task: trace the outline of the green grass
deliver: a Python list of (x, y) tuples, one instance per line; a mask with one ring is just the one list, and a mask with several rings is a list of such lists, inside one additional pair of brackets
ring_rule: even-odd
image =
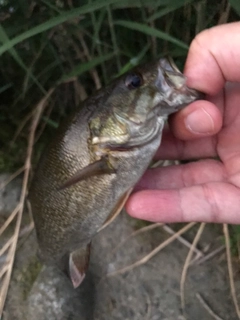
[(230, 243), (232, 255), (238, 259), (239, 262), (240, 256), (240, 226), (238, 225), (232, 225), (229, 230), (230, 236)]
[[(22, 0), (0, 0), (0, 116), (0, 172), (12, 171), (21, 166), (24, 161), (26, 142), (29, 133), (30, 115), (33, 109), (50, 88), (54, 86), (56, 90), (39, 124), (39, 136), (34, 150), (37, 157), (44, 145), (59, 123), (67, 114), (77, 107), (80, 100), (89, 95), (101, 85), (105, 85), (115, 77), (125, 72), (137, 64), (166, 55), (171, 55), (179, 65), (183, 66), (186, 57), (189, 44), (197, 32), (217, 24), (226, 14), (228, 1), (213, 2), (204, 0), (199, 1), (193, 0), (79, 0), (69, 1), (45, 0), (34, 2)], [(227, 17), (227, 21), (236, 21), (240, 12), (239, 1), (230, 0), (231, 8)]]

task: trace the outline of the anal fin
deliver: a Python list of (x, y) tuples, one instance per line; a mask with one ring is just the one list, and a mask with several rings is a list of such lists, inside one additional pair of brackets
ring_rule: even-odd
[(87, 246), (74, 251), (69, 256), (69, 266), (68, 264), (69, 269), (68, 272), (74, 288), (77, 288), (82, 282), (85, 276), (86, 272), (88, 268), (90, 256), (90, 248), (91, 244), (90, 242)]

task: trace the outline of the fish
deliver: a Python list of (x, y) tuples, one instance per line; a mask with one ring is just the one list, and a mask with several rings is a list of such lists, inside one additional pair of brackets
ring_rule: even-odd
[(91, 242), (94, 236), (116, 216), (122, 209), (131, 191), (149, 166), (160, 144), (164, 124), (169, 115), (181, 109), (190, 103), (201, 98), (201, 94), (186, 85), (186, 78), (177, 67), (171, 58), (161, 58), (156, 61), (137, 67), (116, 79), (106, 87), (98, 91), (82, 103), (73, 114), (63, 121), (41, 157), (35, 173), (29, 195), (39, 248), (39, 256), (43, 263), (57, 265), (70, 279), (74, 288), (78, 287), (84, 279), (89, 263)]

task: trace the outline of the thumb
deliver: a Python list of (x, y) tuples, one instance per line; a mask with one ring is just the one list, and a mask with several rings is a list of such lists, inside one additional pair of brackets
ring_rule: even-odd
[(222, 116), (220, 110), (216, 106), (216, 105), (210, 102), (201, 100), (193, 103), (170, 117), (169, 118), (169, 125), (174, 135), (178, 138), (182, 140), (188, 140), (200, 138), (210, 136), (215, 134), (221, 129), (222, 125)]

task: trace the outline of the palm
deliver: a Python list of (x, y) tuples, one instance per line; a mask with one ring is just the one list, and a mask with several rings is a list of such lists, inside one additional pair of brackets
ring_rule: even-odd
[[(188, 221), (200, 221), (213, 222), (240, 223), (240, 104), (240, 75), (239, 71), (240, 65), (239, 55), (240, 51), (240, 23), (236, 22), (214, 27), (199, 33), (192, 42), (187, 58), (184, 71), (188, 79), (188, 85), (203, 92), (213, 95), (219, 94), (211, 99), (212, 103), (208, 101), (198, 101), (190, 105), (171, 118), (171, 125), (174, 135), (169, 130), (164, 133), (162, 144), (155, 158), (164, 159), (204, 159), (204, 160), (189, 162), (184, 165), (172, 166), (148, 170), (137, 187), (139, 191), (132, 195), (126, 205), (127, 211), (133, 216), (147, 220), (167, 222)], [(232, 81), (225, 86), (224, 90), (220, 91), (227, 81)]]
[(213, 136), (190, 141), (182, 141), (175, 138), (168, 129), (163, 136), (163, 141), (155, 159), (203, 159), (205, 160), (195, 161), (182, 165), (157, 168), (148, 170), (136, 188), (136, 191), (141, 191), (132, 195), (126, 207), (129, 213), (138, 217), (149, 220), (170, 222), (177, 221), (199, 221), (240, 223), (240, 217), (239, 211), (240, 203), (240, 109), (239, 105), (240, 97), (240, 85), (229, 85), (215, 97), (211, 99), (218, 107), (222, 111), (224, 122), (222, 128), (219, 133)]
[(229, 85), (225, 91), (225, 105), (223, 111), (225, 115), (224, 119), (223, 128), (216, 137), (216, 151), (224, 165), (229, 182), (235, 184), (240, 187), (240, 174), (238, 177), (238, 173), (240, 173), (240, 110), (239, 106), (240, 96), (239, 85)]

